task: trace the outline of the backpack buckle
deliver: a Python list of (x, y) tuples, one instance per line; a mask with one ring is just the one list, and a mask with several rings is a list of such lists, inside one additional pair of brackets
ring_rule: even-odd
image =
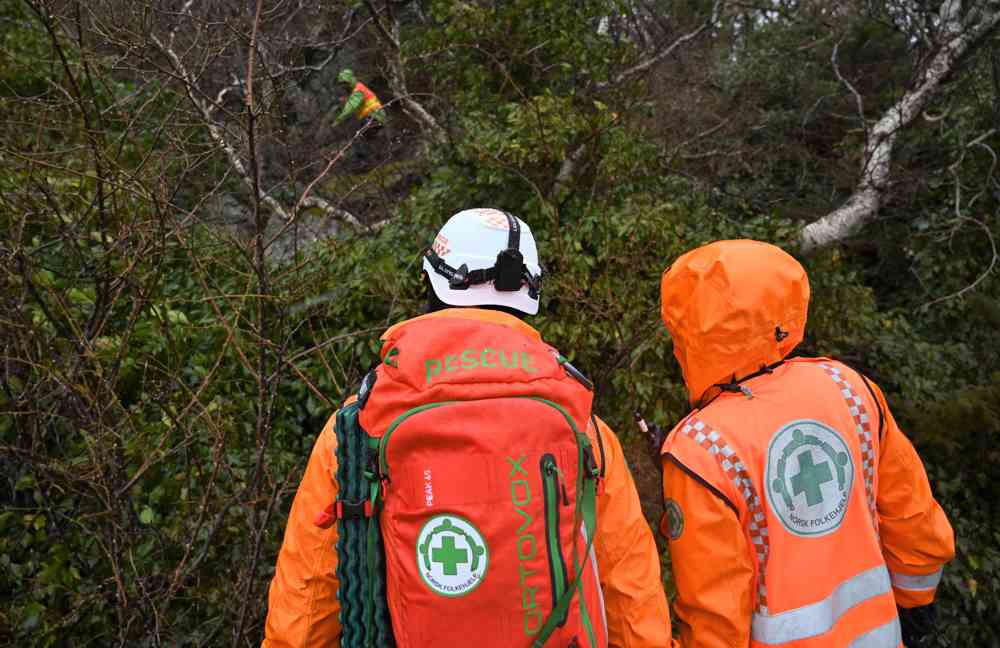
[(313, 524), (318, 527), (324, 529), (330, 528), (338, 519), (345, 520), (367, 518), (372, 516), (372, 510), (370, 501), (366, 500), (351, 501), (347, 500), (338, 500), (328, 506), (314, 517)]
[(449, 288), (456, 290), (464, 290), (470, 288), (469, 273), (468, 265), (463, 263), (449, 278)]
[(591, 447), (587, 447), (584, 456), (584, 468), (588, 477), (596, 481), (600, 481), (600, 471)]
[(366, 499), (357, 501), (341, 500), (336, 501), (336, 514), (338, 518), (343, 520), (366, 518), (372, 516), (371, 502)]

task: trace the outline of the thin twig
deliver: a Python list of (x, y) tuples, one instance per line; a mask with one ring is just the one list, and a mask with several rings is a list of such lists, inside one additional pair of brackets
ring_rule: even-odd
[(918, 310), (925, 311), (934, 305), (956, 298), (960, 298), (977, 287), (981, 283), (992, 273), (997, 264), (1000, 257), (994, 237), (988, 225), (977, 219), (969, 217), (961, 217), (959, 222), (970, 222), (981, 228), (986, 235), (990, 245), (992, 253), (990, 262), (985, 271), (980, 274), (971, 284), (955, 292), (935, 299), (920, 306)]
[(842, 41), (838, 41), (834, 46), (831, 56), (831, 63), (837, 79), (851, 92), (854, 97), (859, 120), (865, 130), (866, 140), (868, 136), (867, 124), (864, 113), (864, 108), (862, 96), (850, 82), (841, 73), (838, 61), (838, 57), (839, 47)]

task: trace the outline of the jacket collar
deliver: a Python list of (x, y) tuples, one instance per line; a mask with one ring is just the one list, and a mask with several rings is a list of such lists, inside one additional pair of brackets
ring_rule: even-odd
[(519, 330), (537, 340), (541, 341), (541, 335), (537, 330), (516, 316), (500, 311), (488, 309), (464, 307), (462, 308), (451, 308), (433, 312), (403, 321), (395, 324), (385, 331), (381, 339), (386, 340), (399, 328), (406, 324), (419, 320), (438, 318), (474, 320), (489, 323), (502, 325)]

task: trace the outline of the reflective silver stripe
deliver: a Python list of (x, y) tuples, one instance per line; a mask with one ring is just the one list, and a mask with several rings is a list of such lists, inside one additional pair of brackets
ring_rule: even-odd
[(882, 565), (861, 573), (843, 582), (825, 599), (799, 608), (771, 615), (759, 613), (754, 615), (752, 623), (752, 637), (754, 641), (764, 644), (781, 644), (821, 635), (829, 631), (846, 612), (857, 605), (890, 591), (891, 583), (887, 568)]
[(848, 648), (898, 648), (902, 642), (901, 631), (898, 616), (890, 622), (882, 626), (876, 628), (862, 635), (849, 644)]
[(943, 574), (943, 569), (939, 569), (933, 573), (921, 576), (908, 575), (890, 571), (891, 581), (894, 586), (901, 589), (919, 591), (927, 591), (936, 589), (940, 582)]

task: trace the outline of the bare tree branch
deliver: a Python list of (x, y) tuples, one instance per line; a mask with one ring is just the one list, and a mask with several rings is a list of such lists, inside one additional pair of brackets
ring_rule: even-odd
[[(220, 89), (214, 103), (204, 99), (198, 89), (197, 80), (172, 45), (177, 28), (171, 31), (166, 44), (154, 33), (149, 34), (150, 39), (169, 60), (174, 72), (182, 83), (185, 93), (200, 115), (209, 135), (223, 153), (242, 184), (254, 195), (258, 195), (263, 204), (286, 223), (293, 223), (303, 207), (317, 207), (327, 215), (357, 227), (363, 227), (362, 223), (356, 216), (341, 208), (335, 207), (323, 199), (309, 195), (318, 182), (327, 176), (335, 163), (342, 157), (343, 150), (310, 182), (294, 207), (289, 208), (279, 202), (267, 191), (262, 191), (259, 185), (259, 169), (248, 168), (236, 144), (228, 138), (224, 129), (215, 118), (215, 112), (228, 92), (246, 87), (247, 101), (252, 101), (253, 92), (252, 79), (249, 75), (246, 82), (234, 77), (230, 84)], [(189, 16), (191, 1), (182, 8), (182, 13)], [(251, 65), (256, 53), (255, 46), (250, 49)]]
[(947, 295), (932, 300), (922, 305), (919, 310), (926, 310), (932, 306), (943, 302), (961, 297), (973, 290), (987, 278), (993, 271), (1000, 260), (1000, 256), (995, 239), (988, 225), (980, 220), (973, 218), (963, 217), (958, 220), (958, 225), (964, 222), (969, 222), (979, 227), (985, 234), (990, 245), (992, 253), (990, 262), (985, 270), (970, 284), (959, 290)]
[(701, 132), (673, 147), (666, 157), (671, 158), (676, 155), (682, 150), (692, 143), (698, 140), (703, 139), (712, 135), (730, 123), (730, 119), (728, 118)]
[(1000, 3), (992, 1), (973, 14), (977, 21), (964, 26), (961, 15), (962, 4), (960, 0), (944, 0), (940, 9), (943, 40), (939, 50), (930, 61), (914, 85), (892, 106), (878, 120), (868, 134), (863, 159), (863, 167), (861, 177), (853, 193), (841, 207), (804, 227), (799, 236), (800, 251), (806, 253), (842, 240), (853, 234), (877, 215), (884, 194), (890, 184), (891, 163), (897, 136), (919, 116), (936, 95), (945, 79), (955, 70), (964, 57), (993, 34), (1000, 23)]
[(867, 125), (864, 113), (864, 105), (862, 97), (855, 87), (842, 75), (838, 62), (838, 54), (841, 41), (835, 44), (831, 57), (831, 63), (837, 78), (852, 94), (855, 100), (859, 119), (867, 135)]
[(645, 72), (661, 61), (673, 54), (679, 47), (695, 39), (712, 26), (716, 24), (725, 5), (725, 0), (716, 0), (707, 19), (696, 29), (679, 37), (663, 49), (620, 73), (609, 81), (596, 84), (596, 90), (601, 91), (634, 78)]
[[(603, 91), (640, 75), (675, 52), (682, 46), (695, 39), (718, 21), (721, 12), (725, 6), (725, 0), (716, 0), (708, 18), (696, 29), (679, 37), (668, 46), (615, 76), (612, 80), (596, 84), (595, 88), (598, 92)], [(554, 180), (549, 195), (549, 199), (557, 202), (569, 186), (586, 151), (587, 141), (580, 144), (564, 159)], [(708, 134), (720, 128), (722, 124), (712, 129)], [(652, 8), (646, 6), (647, 12), (652, 12)]]
[(402, 103), (404, 110), (427, 129), (430, 133), (433, 139), (439, 143), (447, 143), (447, 132), (422, 104), (415, 99), (408, 90), (399, 40), (400, 26), (397, 18), (390, 16), (391, 26), (387, 27), (383, 24), (381, 14), (370, 0), (365, 0), (364, 4), (370, 13), (376, 26), (378, 37), (390, 47), (392, 52), (387, 55), (387, 61), (389, 65), (389, 83), (394, 94)]
[(576, 166), (582, 158), (586, 150), (586, 143), (581, 144), (565, 158), (553, 183), (550, 193), (550, 199), (558, 201), (563, 192), (567, 189), (576, 170)]

